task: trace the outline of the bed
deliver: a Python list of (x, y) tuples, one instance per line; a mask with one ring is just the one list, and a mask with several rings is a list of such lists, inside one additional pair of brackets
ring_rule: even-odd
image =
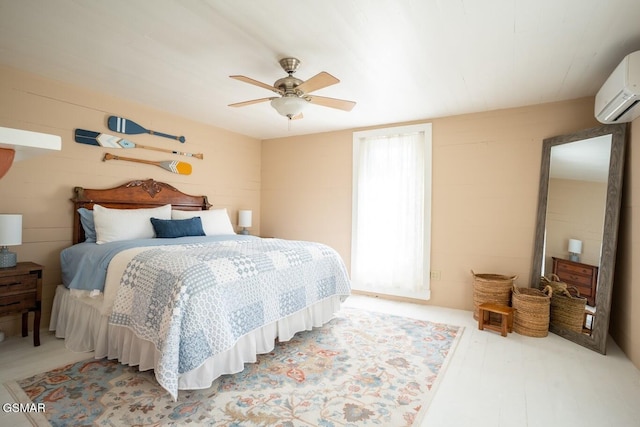
[(74, 188), (73, 245), (61, 252), (63, 283), (56, 288), (50, 326), (56, 337), (63, 338), (68, 349), (80, 352), (95, 351), (95, 358), (111, 358), (143, 370), (153, 369), (158, 382), (177, 400), (179, 390), (209, 388), (218, 376), (240, 372), (246, 363), (256, 362), (256, 355), (273, 351), (276, 340), (287, 341), (297, 332), (321, 326), (330, 320), (350, 293), (349, 279), (343, 261), (334, 249), (319, 243), (236, 235), (224, 209), (211, 209), (206, 196), (193, 196), (182, 192), (168, 184), (149, 179), (132, 181), (111, 189)]

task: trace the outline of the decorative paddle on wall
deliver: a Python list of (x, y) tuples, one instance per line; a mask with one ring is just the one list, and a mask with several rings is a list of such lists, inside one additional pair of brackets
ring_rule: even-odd
[(111, 160), (121, 160), (140, 163), (153, 165), (158, 166), (170, 172), (183, 175), (190, 175), (192, 171), (192, 165), (186, 162), (176, 161), (153, 161), (119, 156), (113, 155), (109, 153), (105, 153), (102, 161)]
[(201, 153), (194, 154), (190, 153), (167, 149), (159, 148), (137, 144), (131, 141), (111, 135), (82, 129), (75, 129), (75, 141), (79, 143), (96, 146), (100, 146), (110, 148), (139, 148), (170, 153), (174, 154), (203, 159), (203, 154)]
[(109, 116), (108, 121), (108, 127), (110, 130), (126, 134), (137, 134), (148, 133), (152, 135), (155, 135), (177, 140), (184, 144), (185, 141), (185, 136), (175, 136), (152, 130), (149, 130), (138, 124), (130, 120), (123, 118), (115, 116)]

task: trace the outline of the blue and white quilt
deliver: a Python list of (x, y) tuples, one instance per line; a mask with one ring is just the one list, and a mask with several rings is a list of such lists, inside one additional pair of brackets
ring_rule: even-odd
[(273, 239), (251, 239), (154, 247), (140, 252), (131, 259), (124, 271), (109, 323), (130, 328), (138, 337), (154, 343), (161, 356), (155, 367), (155, 375), (161, 385), (177, 399), (179, 375), (198, 367), (208, 358), (232, 348), (240, 337), (256, 329), (285, 317), (333, 295), (350, 295), (350, 283), (343, 261), (334, 249), (319, 243)]

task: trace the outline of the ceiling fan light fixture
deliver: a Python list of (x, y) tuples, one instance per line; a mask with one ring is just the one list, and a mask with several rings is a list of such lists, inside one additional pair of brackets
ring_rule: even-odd
[(308, 103), (308, 101), (302, 98), (295, 96), (283, 96), (285, 97), (275, 98), (271, 101), (271, 106), (281, 115), (289, 118), (290, 119), (295, 116), (301, 113)]
[(280, 65), (288, 76), (278, 79), (272, 86), (242, 75), (231, 75), (230, 78), (269, 90), (276, 93), (279, 97), (262, 98), (230, 104), (229, 107), (240, 107), (271, 101), (271, 106), (281, 115), (291, 119), (301, 119), (303, 109), (310, 104), (347, 111), (351, 111), (356, 102), (313, 95), (308, 94), (340, 82), (337, 78), (328, 73), (323, 71), (304, 81), (293, 76), (300, 64), (300, 60), (290, 57), (279, 60)]

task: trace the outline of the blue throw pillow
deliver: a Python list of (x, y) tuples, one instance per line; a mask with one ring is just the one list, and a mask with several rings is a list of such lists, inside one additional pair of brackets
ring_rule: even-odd
[(85, 208), (80, 208), (76, 211), (80, 214), (80, 221), (82, 226), (84, 230), (85, 238), (85, 242), (96, 242), (96, 233), (94, 221), (93, 211)]
[(171, 220), (166, 220), (155, 218), (150, 219), (154, 229), (157, 238), (173, 238), (189, 236), (205, 236), (200, 216), (187, 219)]

